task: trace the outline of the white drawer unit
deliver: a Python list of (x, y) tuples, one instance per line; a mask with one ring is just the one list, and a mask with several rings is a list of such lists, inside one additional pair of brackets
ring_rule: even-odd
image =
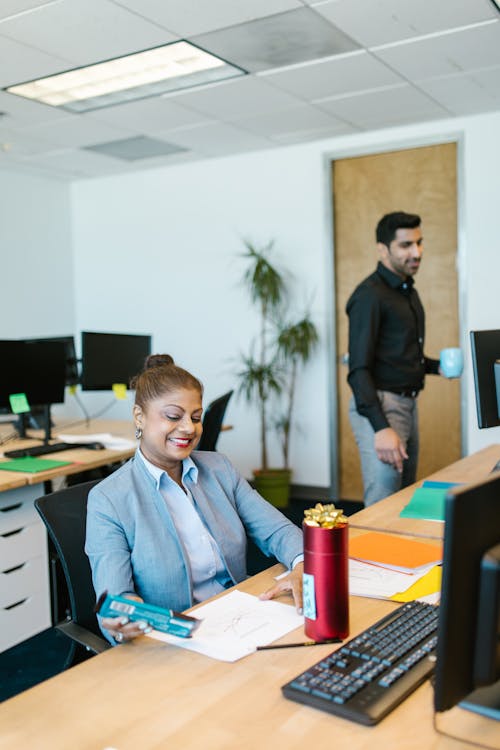
[(34, 500), (43, 494), (43, 485), (26, 486), (0, 493), (0, 652), (51, 626), (47, 537), (44, 525), (34, 507)]
[[(12, 606), (0, 608), (0, 635), (3, 651), (23, 641), (50, 626), (50, 604), (46, 593), (38, 592), (21, 599)], [(41, 622), (45, 619), (45, 623), (41, 627)]]

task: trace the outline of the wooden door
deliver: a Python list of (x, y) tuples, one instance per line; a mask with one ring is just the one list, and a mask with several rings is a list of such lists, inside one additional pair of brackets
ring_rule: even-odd
[[(423, 263), (416, 277), (416, 285), (426, 312), (425, 355), (437, 358), (442, 347), (459, 346), (458, 288), (456, 264), (457, 248), (457, 224), (456, 143), (438, 145), (340, 160), (333, 163), (334, 252), (336, 294), (336, 327), (337, 335), (339, 498), (344, 499), (361, 499), (363, 494), (359, 458), (348, 419), (348, 403), (351, 391), (347, 383), (347, 366), (341, 363), (342, 355), (347, 352), (348, 323), (345, 308), (348, 297), (359, 282), (374, 270), (378, 259), (375, 240), (375, 227), (383, 214), (398, 210), (419, 214), (422, 218), (424, 245)], [(427, 376), (425, 388), (419, 399), (420, 435), (420, 453), (418, 477), (422, 477), (458, 459), (461, 453), (460, 389), (458, 380), (452, 381), (436, 376)]]

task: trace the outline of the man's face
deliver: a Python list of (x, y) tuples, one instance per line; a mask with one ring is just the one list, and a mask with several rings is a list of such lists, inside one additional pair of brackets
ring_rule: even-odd
[(423, 238), (420, 228), (409, 229), (399, 228), (396, 232), (395, 237), (388, 247), (381, 243), (377, 243), (383, 265), (403, 279), (409, 276), (414, 276), (417, 272), (419, 268), (423, 252)]

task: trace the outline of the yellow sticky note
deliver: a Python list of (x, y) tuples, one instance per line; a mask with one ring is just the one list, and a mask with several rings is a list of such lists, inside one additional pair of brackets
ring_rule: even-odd
[(422, 577), (405, 591), (391, 596), (391, 600), (404, 603), (418, 599), (425, 596), (439, 592), (441, 588), (442, 570), (442, 566), (434, 566)]
[(77, 391), (77, 387), (74, 383), (73, 385), (68, 386), (68, 393), (71, 395), (75, 395)]
[(122, 400), (126, 399), (127, 395), (127, 388), (126, 384), (120, 383), (116, 383), (112, 385), (112, 389), (114, 393), (116, 398)]

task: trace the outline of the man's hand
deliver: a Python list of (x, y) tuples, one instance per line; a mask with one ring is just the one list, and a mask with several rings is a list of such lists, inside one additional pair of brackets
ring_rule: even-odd
[(379, 460), (393, 466), (401, 474), (403, 467), (403, 459), (409, 458), (405, 446), (396, 431), (393, 428), (389, 427), (376, 432), (375, 435), (375, 449)]

